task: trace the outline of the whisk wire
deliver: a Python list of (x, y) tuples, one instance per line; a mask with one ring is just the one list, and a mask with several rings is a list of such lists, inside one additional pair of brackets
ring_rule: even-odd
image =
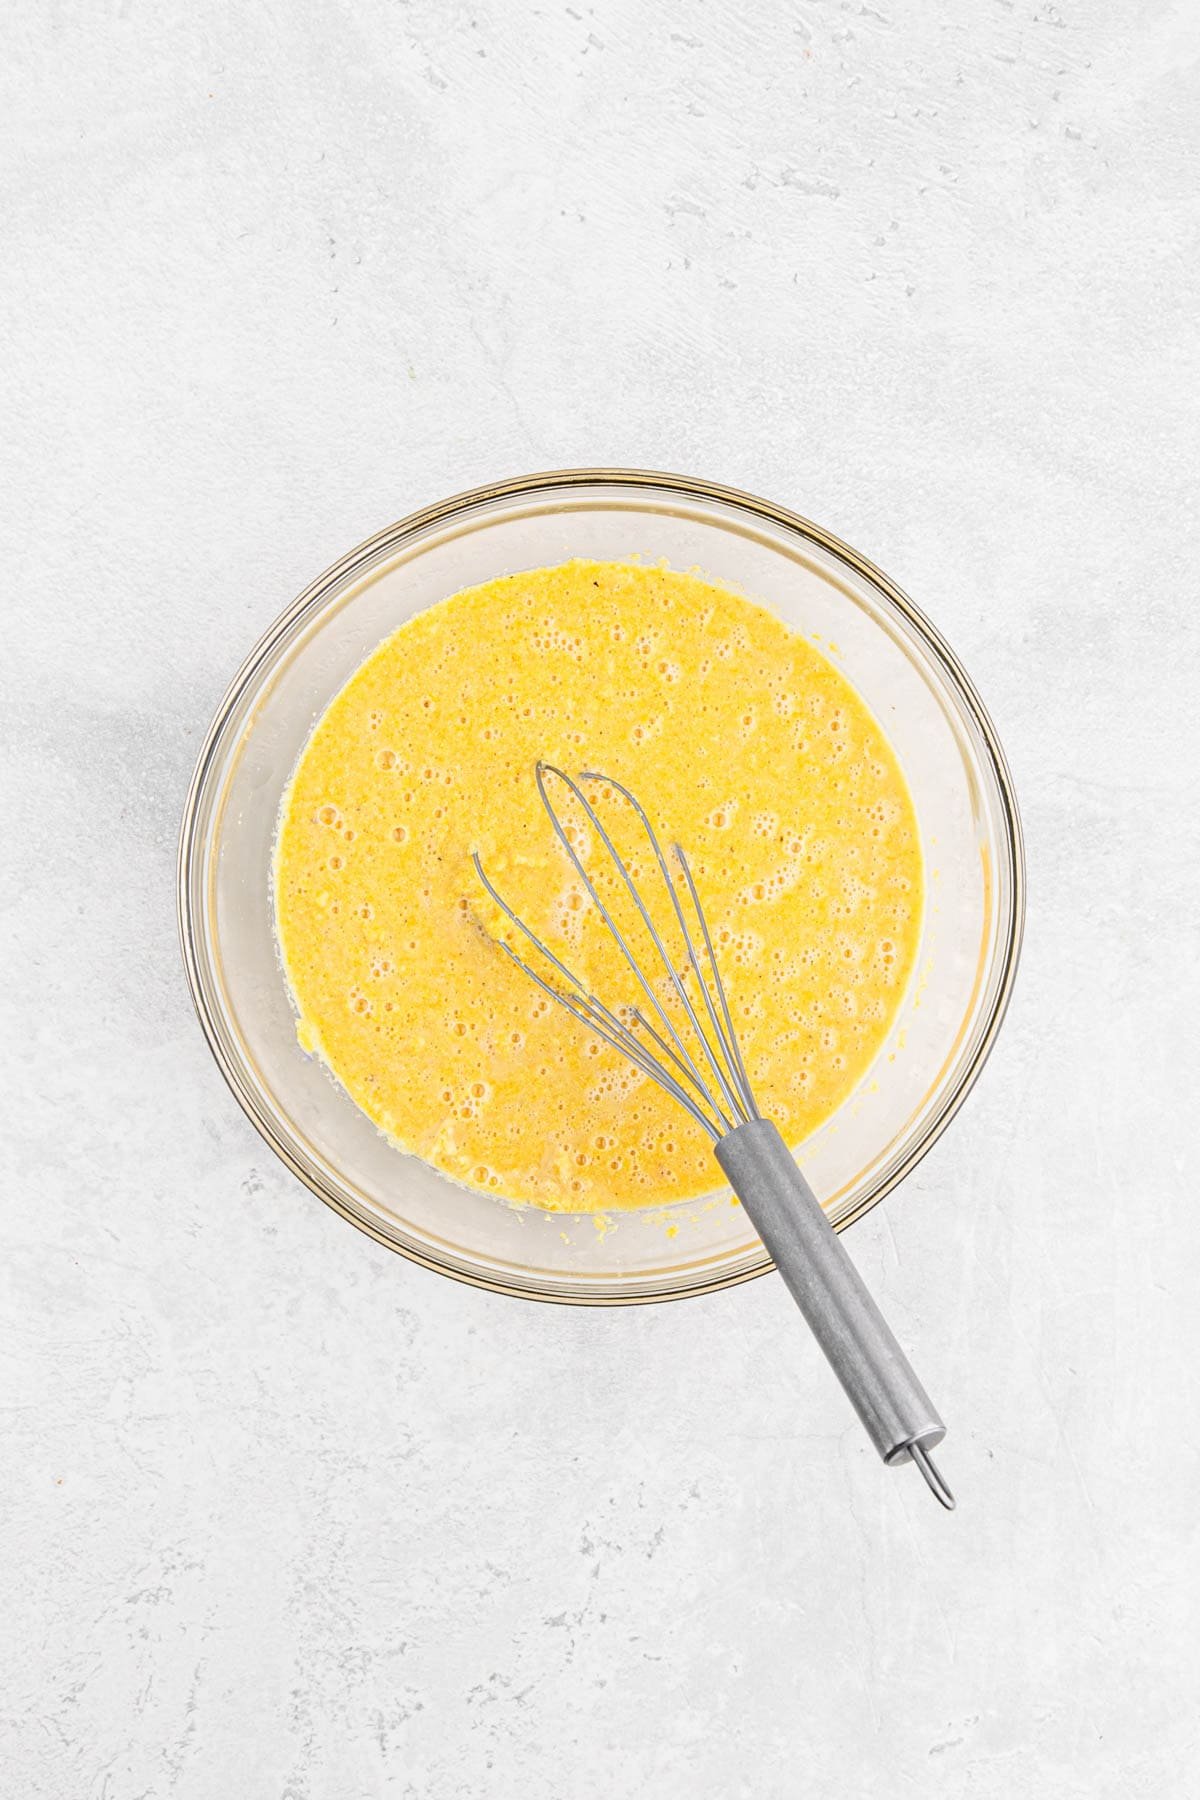
[(723, 1032), (713, 1003), (694, 942), (659, 840), (642, 805), (627, 787), (609, 777), (591, 771), (581, 774), (580, 780), (602, 781), (624, 797), (637, 816), (647, 836), (671, 901), (683, 939), (689, 962), (701, 991), (710, 1023), (723, 1054), (732, 1082), (714, 1055), (707, 1035), (702, 1029), (674, 964), (668, 957), (623, 864), (618, 865), (649, 928), (679, 998), (730, 1108), (744, 1120), (758, 1115), (741, 1060), (712, 945), (696, 889), (679, 844), (672, 847), (687, 880), (690, 897), (703, 931), (710, 965), (722, 1003), (727, 1031)]
[[(600, 1000), (503, 897), (487, 875), (477, 851), (471, 858), (485, 892), (564, 986), (543, 973), (502, 938), (498, 940), (505, 953), (547, 995), (677, 1101), (716, 1143), (741, 1124), (760, 1117), (739, 1047), (710, 932), (689, 865), (679, 844), (672, 845), (697, 923), (716, 996), (715, 1003), (697, 942), (671, 875), (667, 857), (644, 808), (626, 786), (593, 770), (573, 778), (552, 764), (538, 762), (535, 771), (538, 793), (554, 832), (655, 1016), (655, 1024), (641, 1005), (624, 1010), (666, 1061), (661, 1061), (620, 1015)], [(560, 817), (547, 787), (549, 778), (558, 778), (577, 802), (633, 902), (716, 1085), (715, 1093), (604, 900)], [(708, 1024), (707, 1029), (630, 872), (581, 784), (601, 781), (629, 805), (644, 832), (672, 905), (690, 968), (699, 987)]]
[[(697, 1065), (638, 962), (625, 937), (601, 898), (596, 885), (567, 834), (546, 789), (546, 775), (558, 777), (576, 798), (623, 880), (678, 991), (680, 985), (666, 950), (634, 883), (602, 822), (577, 782), (553, 765), (538, 763), (535, 773), (539, 794), (556, 835), (566, 851), (600, 916), (673, 1044), (702, 1092), (707, 1092)], [(731, 1130), (734, 1125), (710, 1094), (708, 1098), (725, 1128)], [(685, 999), (685, 1007), (694, 1022), (690, 1006)]]
[[(507, 904), (487, 876), (477, 852), (472, 858), (478, 877), (491, 898), (548, 962), (579, 991), (578, 996), (558, 989), (502, 939), (497, 940), (499, 947), (538, 987), (574, 1017), (629, 1060), (681, 1104), (717, 1143), (723, 1133), (680, 1085), (653, 1057), (617, 1016), (585, 988), (578, 978)], [(677, 1059), (672, 1056), (709, 1105), (712, 1099)]]
[[(756, 1119), (761, 1117), (745, 1067), (706, 919), (686, 856), (681, 846), (676, 842), (673, 850), (684, 876), (700, 928), (726, 1028), (723, 1047), (731, 1065), (736, 1071), (750, 1116)], [(708, 995), (698, 963), (694, 962), (698, 978), (705, 989), (706, 1000)]]
[[(687, 1070), (666, 1041), (654, 1028), (639, 1009), (635, 1008), (633, 1014), (634, 1020), (640, 1027), (654, 1042), (659, 1049), (680, 1071), (695, 1086), (694, 1079)], [(701, 1090), (709, 1104), (711, 1099), (706, 1090)]]

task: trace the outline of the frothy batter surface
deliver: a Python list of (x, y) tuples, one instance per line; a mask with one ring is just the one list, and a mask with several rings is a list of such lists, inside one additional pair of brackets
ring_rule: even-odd
[[(469, 856), (477, 849), (498, 888), (555, 952), (613, 1006), (638, 995), (540, 805), (533, 774), (537, 761), (604, 770), (637, 794), (664, 840), (685, 846), (712, 931), (758, 1104), (795, 1146), (841, 1104), (880, 1047), (911, 970), (921, 923), (921, 861), (911, 799), (883, 732), (848, 683), (816, 649), (755, 603), (700, 578), (652, 566), (577, 561), (470, 588), (410, 620), (376, 650), (327, 709), (307, 744), (283, 807), (275, 866), (277, 930), (305, 1046), (319, 1053), (359, 1106), (395, 1141), (469, 1186), (556, 1211), (606, 1211), (689, 1199), (721, 1185), (708, 1137), (669, 1098), (541, 993), (486, 936), (504, 923), (480, 889)], [(647, 878), (651, 862), (617, 803), (596, 805)], [(581, 833), (588, 870), (606, 879), (603, 852)], [(648, 898), (670, 919), (666, 892), (647, 881)]]

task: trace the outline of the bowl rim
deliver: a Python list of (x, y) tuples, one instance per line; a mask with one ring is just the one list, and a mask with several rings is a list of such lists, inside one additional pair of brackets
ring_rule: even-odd
[(238, 1058), (228, 1055), (204, 987), (192, 905), (192, 876), (199, 844), (200, 806), (229, 717), (282, 637), (315, 600), (346, 586), (358, 571), (365, 572), (381, 554), (473, 507), (563, 488), (593, 486), (655, 488), (668, 495), (722, 504), (793, 532), (841, 560), (882, 593), (911, 626), (960, 697), (978, 731), (997, 784), (1004, 826), (1002, 847), (1012, 899), (1004, 942), (996, 949), (1000, 977), (971, 1057), (905, 1156), (834, 1228), (840, 1232), (864, 1216), (913, 1171), (947, 1128), (973, 1088), (995, 1044), (1011, 998), (1023, 942), (1026, 896), (1024, 838), (1012, 777), (996, 729), (969, 675), (943, 636), (910, 597), (875, 564), (837, 536), (793, 510), (729, 485), (662, 471), (599, 467), (549, 470), (488, 483), (458, 493), (410, 513), (357, 545), (318, 575), (263, 633), (229, 682), (204, 737), (185, 799), (178, 844), (176, 882), (177, 923), (186, 979), (201, 1029), (223, 1078), (247, 1118), (287, 1168), (333, 1211), (370, 1237), (414, 1263), (468, 1285), (524, 1299), (567, 1305), (622, 1306), (685, 1299), (737, 1286), (775, 1269), (768, 1254), (735, 1269), (701, 1276), (683, 1286), (595, 1292), (520, 1285), (461, 1266), (413, 1243), (400, 1241), (322, 1182), (319, 1172), (299, 1161), (260, 1102)]

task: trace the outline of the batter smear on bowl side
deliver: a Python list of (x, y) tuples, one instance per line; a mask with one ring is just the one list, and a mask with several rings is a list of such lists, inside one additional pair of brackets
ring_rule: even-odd
[(489, 938), (505, 925), (480, 889), (470, 857), (477, 849), (508, 900), (552, 950), (602, 993), (627, 993), (629, 975), (566, 854), (549, 833), (532, 772), (540, 760), (569, 769), (600, 768), (635, 791), (664, 840), (684, 844), (713, 933), (751, 1083), (761, 1106), (795, 1147), (850, 1094), (882, 1044), (911, 972), (921, 927), (922, 875), (918, 832), (906, 784), (881, 727), (833, 664), (763, 607), (701, 577), (634, 563), (575, 561), (472, 587), (409, 620), (362, 664), (315, 726), (284, 800), (276, 849), (275, 898), (278, 936), (304, 1047), (319, 1054), (361, 1109), (398, 1144), (470, 1187), (554, 1211), (605, 1212), (692, 1199), (714, 1188), (711, 1142), (661, 1091), (538, 991)]

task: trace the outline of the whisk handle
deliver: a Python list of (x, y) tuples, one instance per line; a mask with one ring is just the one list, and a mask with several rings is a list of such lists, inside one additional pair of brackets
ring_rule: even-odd
[[(891, 1465), (915, 1459), (932, 1487), (926, 1453), (945, 1437), (944, 1425), (774, 1124), (761, 1118), (739, 1126), (716, 1143), (715, 1155), (885, 1463)], [(943, 1504), (954, 1504), (940, 1493)]]

